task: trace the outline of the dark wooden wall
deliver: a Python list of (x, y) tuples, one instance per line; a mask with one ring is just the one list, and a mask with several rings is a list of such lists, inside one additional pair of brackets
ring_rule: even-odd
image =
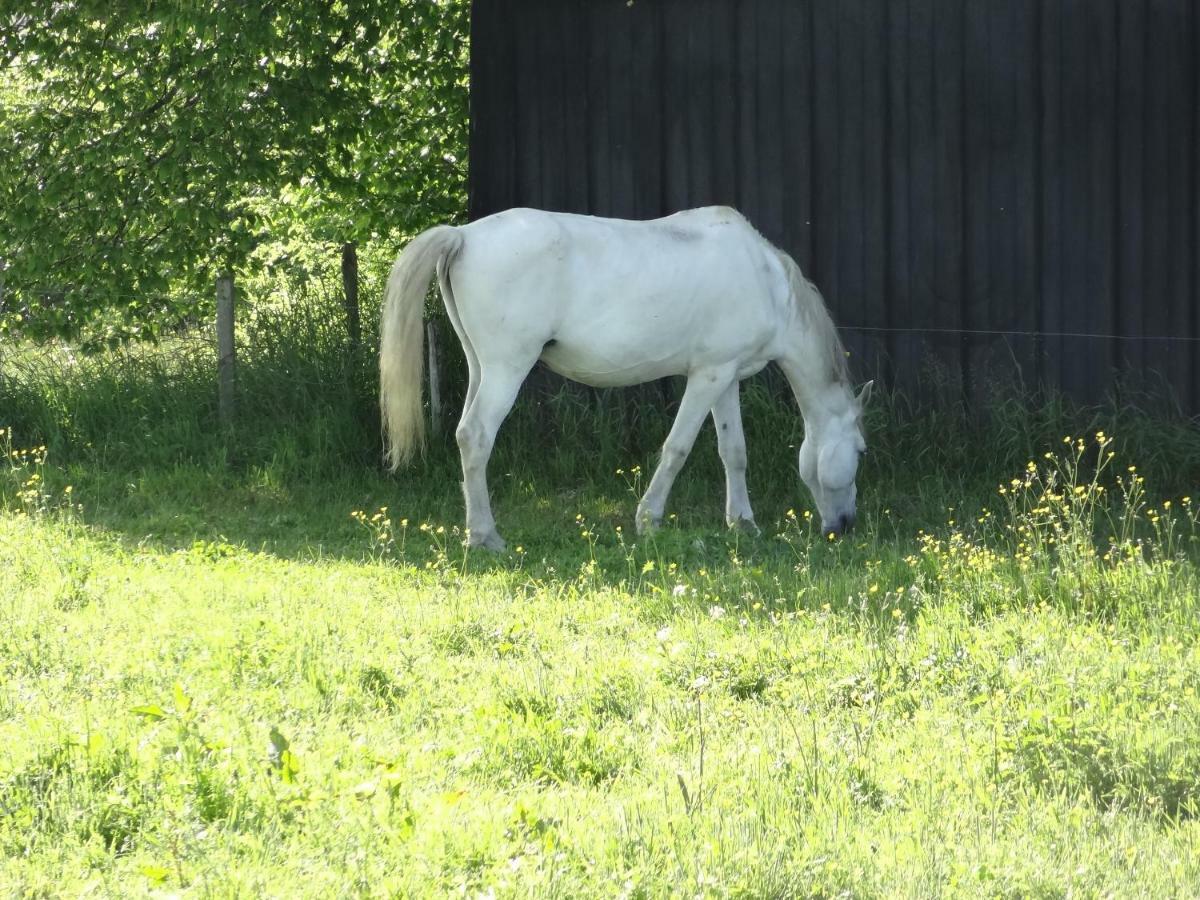
[(1187, 411), (1200, 411), (1200, 2), (1176, 0), (476, 0), (473, 10), (470, 208), (473, 217), (520, 205), (642, 219), (712, 202), (737, 206), (773, 241), (791, 253), (826, 296), (862, 377), (878, 373), (903, 385), (981, 399), (1015, 374), (1028, 386), (1051, 385), (1090, 402), (1115, 389), (1135, 392), (1167, 385)]

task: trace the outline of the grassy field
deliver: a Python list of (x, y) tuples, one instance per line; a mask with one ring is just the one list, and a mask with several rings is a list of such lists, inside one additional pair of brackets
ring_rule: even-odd
[(185, 353), (146, 353), (94, 361), (10, 361), (0, 393), (0, 635), (0, 894), (24, 896), (743, 896), (1195, 896), (1200, 889), (1200, 495), (1200, 444), (1194, 423), (1156, 423), (1134, 413), (1010, 407), (983, 423), (883, 402), (873, 415), (858, 530), (833, 543), (815, 532), (793, 465), (800, 423), (761, 389), (746, 398), (751, 480), (762, 536), (724, 532), (719, 464), (708, 434), (680, 478), (667, 527), (647, 540), (632, 534), (633, 509), (667, 418), (609, 402), (581, 410), (570, 397), (521, 406), (492, 466), (497, 517), (513, 551), (497, 558), (463, 551), (455, 458), (439, 443), (418, 468), (393, 478), (378, 471), (366, 363), (300, 372), (275, 389), (251, 361), (243, 373), (243, 422), (231, 436), (214, 430), (207, 370)]

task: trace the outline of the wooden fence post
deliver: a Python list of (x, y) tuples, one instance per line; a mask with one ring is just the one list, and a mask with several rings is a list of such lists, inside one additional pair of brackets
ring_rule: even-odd
[(434, 322), (431, 318), (426, 325), (426, 338), (428, 357), (428, 370), (430, 413), (430, 432), (438, 435), (441, 424), (442, 410), (437, 341), (437, 330)]
[(235, 354), (234, 331), (235, 293), (232, 273), (222, 273), (216, 279), (217, 311), (218, 388), (218, 410), (222, 426), (231, 426), (234, 417), (235, 397)]
[[(5, 277), (7, 264), (4, 258), (0, 256), (0, 315), (3, 314), (5, 307)], [(0, 369), (0, 390), (3, 390), (5, 377), (2, 369)], [(2, 361), (2, 354), (0, 354), (0, 361)]]
[(357, 349), (361, 343), (361, 329), (358, 290), (358, 260), (355, 242), (348, 242), (343, 245), (341, 253), (341, 265), (343, 284), (343, 303), (346, 315), (349, 339), (352, 348)]

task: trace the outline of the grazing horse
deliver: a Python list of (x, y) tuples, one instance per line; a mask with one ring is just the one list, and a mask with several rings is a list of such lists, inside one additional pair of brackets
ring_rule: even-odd
[(726, 523), (755, 527), (746, 485), (746, 457), (738, 383), (776, 361), (795, 393), (806, 426), (798, 468), (818, 507), (824, 532), (839, 535), (854, 524), (856, 505), (856, 470), (865, 447), (861, 416), (871, 383), (856, 397), (851, 388), (844, 349), (819, 292), (789, 256), (765, 240), (743, 216), (728, 207), (708, 207), (649, 221), (628, 221), (514, 208), (461, 227), (437, 226), (412, 239), (395, 262), (387, 286), (381, 326), (380, 391), (387, 459), (393, 470), (410, 458), (423, 442), (422, 383), (423, 302), (435, 272), (449, 318), (462, 345), (470, 374), (465, 404), (456, 435), (461, 454), (469, 545), (503, 550), (490, 505), (485, 472), (496, 434), (529, 371), (539, 359), (559, 374), (594, 387), (627, 386), (673, 375), (686, 375), (686, 387), (656, 470), (635, 514), (639, 533), (661, 523), (668, 494), (707, 415), (713, 416), (726, 477)]

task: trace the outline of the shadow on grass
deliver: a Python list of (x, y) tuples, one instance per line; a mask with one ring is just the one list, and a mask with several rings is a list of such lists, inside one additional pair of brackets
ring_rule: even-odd
[(187, 463), (129, 469), (96, 461), (44, 466), (47, 495), (60, 497), (68, 484), (79, 507), (78, 520), (130, 551), (158, 553), (252, 551), (289, 561), (376, 561), (463, 578), (499, 577), (516, 590), (620, 591), (636, 594), (646, 615), (692, 606), (703, 612), (717, 603), (733, 612), (767, 598), (775, 611), (822, 607), (846, 608), (872, 577), (896, 583), (904, 577), (902, 559), (915, 549), (917, 530), (946, 524), (946, 491), (954, 491), (959, 506), (983, 503), (983, 486), (967, 499), (943, 477), (899, 489), (868, 470), (861, 480), (860, 527), (848, 538), (830, 544), (803, 513), (811, 507), (789, 465), (751, 472), (750, 485), (761, 530), (758, 536), (724, 528), (724, 484), (714, 446), (700, 446), (677, 482), (664, 526), (652, 535), (636, 536), (632, 517), (646, 476), (612, 469), (586, 482), (548, 464), (537, 472), (510, 452), (496, 457), (491, 477), (494, 507), (509, 550), (501, 554), (463, 548), (462, 507), (456, 459), (436, 446), (419, 465), (394, 475), (358, 464), (327, 475), (284, 475), (280, 467)]

